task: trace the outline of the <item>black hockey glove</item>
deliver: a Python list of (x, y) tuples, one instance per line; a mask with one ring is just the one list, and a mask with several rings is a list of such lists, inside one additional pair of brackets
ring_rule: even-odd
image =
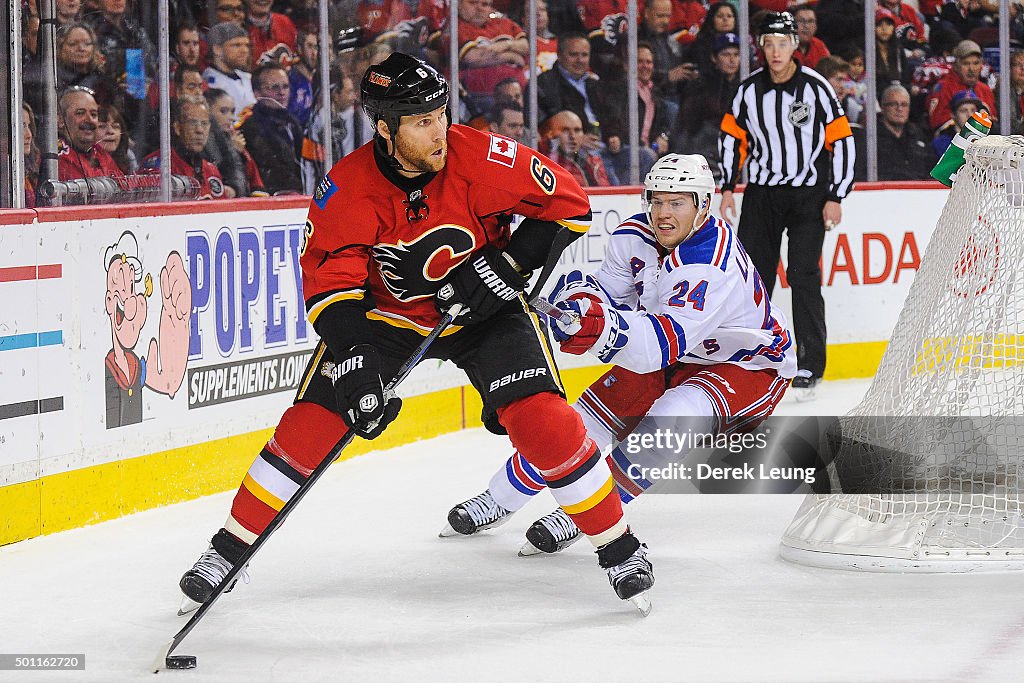
[(374, 439), (397, 417), (402, 405), (401, 399), (394, 396), (385, 399), (382, 379), (380, 373), (380, 360), (377, 351), (367, 344), (353, 346), (344, 357), (337, 359), (333, 378), (335, 391), (341, 415), (350, 429), (363, 438)]
[(487, 246), (456, 267), (436, 295), (435, 304), (442, 313), (456, 303), (464, 304), (466, 310), (458, 317), (457, 322), (465, 325), (478, 323), (494, 315), (506, 305), (524, 291), (529, 281), (529, 273), (520, 274), (500, 250), (491, 246)]

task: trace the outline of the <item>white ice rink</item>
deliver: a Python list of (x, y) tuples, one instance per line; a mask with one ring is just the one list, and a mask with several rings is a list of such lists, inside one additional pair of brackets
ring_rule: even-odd
[[(646, 619), (616, 599), (585, 540), (556, 557), (516, 558), (525, 527), (554, 505), (546, 492), (503, 528), (473, 538), (437, 539), (449, 506), (481, 491), (492, 471), (508, 454), (507, 441), (473, 429), (333, 466), (255, 560), (251, 581), (220, 600), (177, 652), (199, 657), (195, 671), (162, 671), (156, 680), (194, 681), (638, 681), (890, 681), (1010, 681), (1024, 678), (1024, 582), (1012, 575), (872, 575), (809, 569), (787, 564), (777, 557), (778, 540), (800, 501), (798, 496), (646, 496), (627, 509), (636, 532), (649, 545), (657, 576), (652, 614)], [(0, 547), (0, 653), (86, 653), (85, 672), (0, 673), (1, 681), (99, 681), (154, 680), (148, 668), (159, 649), (180, 627), (177, 582), (225, 518), (233, 494), (226, 493), (85, 528)], [(857, 401), (867, 382), (826, 383), (818, 402), (798, 405), (786, 400), (782, 413), (842, 414)]]

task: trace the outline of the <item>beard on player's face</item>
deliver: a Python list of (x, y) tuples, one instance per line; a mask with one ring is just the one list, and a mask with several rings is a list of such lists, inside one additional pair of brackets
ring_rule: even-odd
[(447, 155), (447, 117), (445, 108), (441, 107), (434, 111), (426, 114), (413, 116), (403, 116), (395, 142), (395, 157), (404, 168), (412, 171), (431, 172), (439, 172), (445, 166)]

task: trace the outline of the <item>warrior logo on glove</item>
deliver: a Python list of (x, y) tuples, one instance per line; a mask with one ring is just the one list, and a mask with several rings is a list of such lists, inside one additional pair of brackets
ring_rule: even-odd
[(398, 244), (383, 244), (374, 246), (372, 251), (385, 285), (396, 299), (405, 302), (432, 297), (437, 292), (439, 283), (476, 248), (476, 242), (472, 232), (460, 226), (447, 224), (432, 229), (408, 243), (399, 240)]

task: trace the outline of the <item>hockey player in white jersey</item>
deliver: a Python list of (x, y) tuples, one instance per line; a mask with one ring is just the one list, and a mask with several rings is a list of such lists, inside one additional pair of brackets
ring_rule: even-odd
[[(664, 453), (620, 446), (632, 432), (652, 432), (663, 421), (687, 415), (687, 427), (703, 434), (752, 430), (776, 408), (797, 368), (785, 315), (773, 306), (757, 273), (730, 225), (709, 213), (715, 182), (703, 156), (670, 154), (659, 160), (645, 178), (642, 212), (621, 223), (608, 240), (604, 261), (593, 276), (574, 271), (560, 279), (549, 300), (573, 322), (552, 321), (553, 331), (563, 351), (575, 354), (589, 353), (615, 366), (590, 386), (574, 404), (592, 437), (603, 450), (613, 447), (607, 457), (621, 498), (626, 504), (650, 486), (630, 465), (663, 466)], [(494, 476), (485, 492), (453, 507), (441, 536), (468, 535), (502, 524), (544, 486), (542, 477), (516, 452)], [(561, 508), (531, 524), (521, 554), (561, 551), (580, 537), (579, 531)]]

